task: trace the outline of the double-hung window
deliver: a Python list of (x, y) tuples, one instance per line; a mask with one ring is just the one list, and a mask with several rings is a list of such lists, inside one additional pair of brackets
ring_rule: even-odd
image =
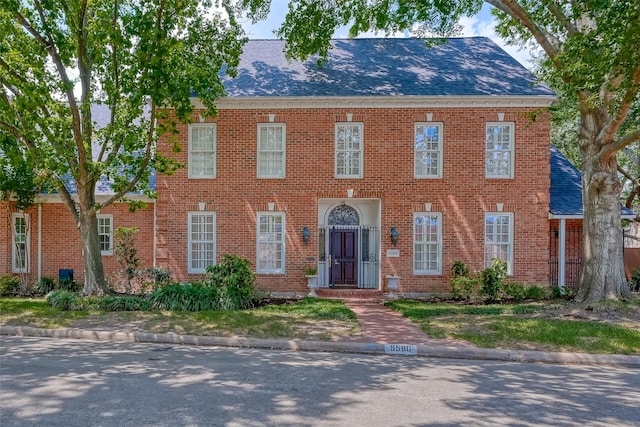
[(103, 255), (113, 255), (113, 215), (97, 214), (98, 231), (101, 253)]
[(30, 240), (29, 215), (24, 213), (14, 213), (12, 216), (12, 271), (15, 273), (24, 273), (29, 272), (29, 248)]
[(188, 215), (188, 273), (204, 273), (208, 266), (215, 265), (216, 255), (216, 220), (215, 213), (211, 212), (190, 212)]
[(414, 274), (434, 275), (441, 274), (442, 270), (442, 213), (421, 212), (423, 213), (414, 213), (413, 230), (414, 258)]
[(363, 123), (350, 123), (336, 123), (335, 128), (335, 174), (336, 178), (362, 178), (363, 174)]
[(485, 220), (484, 267), (490, 267), (494, 259), (498, 259), (506, 262), (508, 267), (507, 273), (512, 275), (513, 269), (513, 249), (514, 243), (513, 226), (514, 218), (513, 213), (485, 213)]
[(514, 124), (504, 122), (486, 123), (486, 171), (485, 169), (486, 178), (513, 178), (514, 174)]
[(284, 124), (264, 123), (266, 124), (258, 124), (258, 154), (257, 161), (258, 169), (257, 174), (258, 178), (285, 178), (286, 129)]
[(442, 134), (442, 123), (415, 123), (414, 128), (414, 174), (415, 178), (442, 178), (442, 155), (443, 151)]
[(259, 212), (257, 219), (257, 273), (266, 273), (277, 274), (285, 272), (285, 218), (284, 213), (276, 212)]
[(216, 178), (216, 125), (213, 123), (199, 123), (189, 125), (189, 141), (188, 168), (189, 178)]

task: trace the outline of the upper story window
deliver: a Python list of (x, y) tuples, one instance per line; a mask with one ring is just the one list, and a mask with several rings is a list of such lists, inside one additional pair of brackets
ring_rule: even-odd
[(257, 266), (256, 271), (259, 273), (284, 273), (285, 269), (285, 217), (284, 213), (278, 212), (259, 212), (257, 219), (257, 251), (256, 262)]
[(336, 123), (335, 128), (335, 174), (336, 178), (362, 178), (363, 174), (363, 123)]
[(267, 124), (258, 124), (258, 135), (257, 174), (258, 178), (285, 178), (286, 129), (285, 124), (275, 124), (269, 123)]
[(442, 123), (415, 123), (414, 130), (414, 174), (415, 178), (442, 178), (442, 154), (443, 150), (442, 141)]
[(101, 253), (103, 255), (113, 255), (113, 215), (99, 214), (97, 215), (98, 231)]
[(188, 217), (188, 273), (204, 273), (207, 266), (215, 265), (216, 255), (216, 220), (214, 212), (189, 212)]
[(442, 213), (423, 212), (414, 214), (413, 238), (414, 244), (414, 274), (441, 274), (442, 270)]
[(188, 168), (189, 178), (216, 178), (216, 124), (212, 123), (199, 123), (189, 125), (189, 141)]
[(501, 213), (485, 213), (485, 220), (484, 267), (490, 267), (494, 259), (499, 259), (506, 262), (508, 267), (508, 274), (512, 274), (513, 270), (513, 251), (514, 243), (513, 220), (513, 213)]
[(498, 123), (486, 123), (486, 178), (513, 178), (514, 174), (514, 123), (496, 122)]
[(12, 271), (15, 273), (24, 273), (29, 272), (29, 250), (30, 238), (29, 215), (24, 213), (14, 213), (12, 216), (12, 241), (13, 245), (12, 256)]

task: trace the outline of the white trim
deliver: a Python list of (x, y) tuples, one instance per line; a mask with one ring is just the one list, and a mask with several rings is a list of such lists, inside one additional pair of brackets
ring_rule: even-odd
[[(59, 203), (63, 203), (62, 198), (57, 194), (41, 194), (36, 196), (35, 203), (44, 204)], [(130, 194), (126, 194), (123, 198), (124, 201), (119, 201), (116, 203), (126, 203), (126, 200), (137, 201), (148, 203), (155, 203), (156, 200), (145, 195), (139, 194), (134, 195)], [(113, 194), (96, 194), (95, 199), (96, 203), (101, 203), (105, 202), (113, 196)], [(77, 194), (72, 194), (71, 196), (73, 200), (78, 201)]]
[[(217, 255), (217, 236), (216, 213), (211, 211), (203, 212), (197, 211), (195, 212), (188, 212), (187, 235), (187, 260), (188, 264), (187, 268), (187, 272), (191, 274), (200, 274), (205, 272), (207, 266), (216, 264)], [(212, 243), (213, 245), (212, 259), (210, 260), (204, 260), (207, 265), (201, 268), (192, 268), (193, 255), (192, 246), (192, 218), (197, 216), (206, 217), (211, 217), (213, 220), (212, 225), (213, 223), (213, 240), (198, 240), (198, 243)], [(211, 263), (207, 262), (211, 261)]]
[(109, 235), (108, 233), (109, 241), (109, 248), (111, 249), (105, 250), (101, 250), (101, 256), (112, 256), (114, 247), (114, 223), (112, 214), (97, 214), (96, 216), (98, 224), (98, 231), (99, 237), (101, 236), (100, 231), (100, 220), (109, 219)]
[[(256, 175), (258, 179), (282, 179), (286, 178), (286, 123), (269, 123), (258, 123), (257, 130), (257, 158)], [(273, 175), (268, 174), (262, 175), (260, 174), (262, 156), (263, 150), (261, 150), (261, 128), (282, 128), (282, 147), (281, 151), (282, 155), (282, 171), (280, 175), (273, 174)]]
[(38, 281), (42, 279), (42, 235), (43, 237), (42, 228), (42, 204), (38, 204), (38, 234), (37, 253), (38, 251), (37, 258), (38, 256), (37, 263), (37, 277)]
[[(263, 274), (284, 274), (286, 270), (286, 216), (284, 212), (267, 212), (262, 211), (257, 212), (256, 223), (256, 273)], [(267, 242), (262, 242), (268, 244), (279, 244), (281, 248), (280, 263), (280, 268), (261, 268), (260, 248), (261, 244), (260, 240), (261, 232), (260, 234), (261, 217), (281, 217), (281, 240), (270, 240)], [(266, 235), (274, 234), (267, 232)]]
[[(361, 122), (336, 122), (334, 126), (334, 178), (339, 179), (361, 179), (364, 175), (364, 124)], [(360, 137), (358, 154), (359, 152), (359, 157), (358, 174), (338, 174), (338, 141), (337, 139), (339, 127), (359, 128)], [(343, 150), (343, 152), (356, 152), (356, 150)]]
[(558, 249), (558, 287), (565, 287), (566, 254), (566, 220), (562, 218), (559, 222)]
[[(301, 109), (324, 108), (475, 108), (487, 107), (518, 108), (526, 107), (535, 108), (548, 107), (559, 99), (554, 95), (522, 96), (450, 96), (374, 96), (334, 97), (230, 97), (219, 99), (216, 103), (217, 109)], [(195, 109), (202, 109), (207, 107), (197, 98), (192, 98), (191, 102)]]
[[(11, 236), (12, 234), (11, 243), (12, 247), (11, 270), (14, 273), (30, 273), (30, 236), (31, 232), (30, 227), (30, 215), (26, 213), (20, 212), (18, 213), (13, 213), (11, 221)], [(16, 232), (15, 226), (17, 217), (23, 219), (25, 227), (25, 241), (23, 242), (25, 246), (25, 250), (24, 269), (17, 265), (17, 259)]]
[[(514, 269), (514, 248), (515, 244), (514, 227), (514, 223), (515, 221), (513, 212), (485, 212), (483, 223), (483, 228), (484, 242), (483, 246), (484, 258), (484, 266), (487, 267), (490, 265), (489, 261), (495, 257), (487, 260), (487, 235), (486, 231), (487, 225), (487, 217), (489, 216), (498, 217), (496, 216), (502, 217), (504, 216), (509, 217), (508, 231), (509, 237), (507, 257), (508, 271), (507, 270), (508, 275), (513, 275)], [(496, 243), (492, 245), (498, 245)]]
[[(443, 250), (442, 233), (443, 226), (442, 221), (442, 212), (414, 212), (413, 216), (412, 239), (413, 250), (412, 265), (414, 275), (442, 275), (442, 259), (443, 255), (442, 250)], [(435, 242), (437, 245), (437, 270), (416, 270), (416, 245), (417, 243), (415, 239), (416, 235), (416, 218), (419, 217), (437, 217), (437, 241)], [(435, 243), (433, 242), (419, 242), (422, 243)]]
[[(217, 168), (217, 127), (216, 123), (193, 123), (188, 126), (188, 179), (212, 179), (216, 178)], [(210, 128), (213, 132), (213, 146), (212, 150), (213, 154), (213, 173), (209, 175), (193, 175), (192, 146), (192, 130), (195, 128), (203, 128), (205, 129)]]
[[(515, 138), (515, 122), (485, 122), (485, 141), (484, 145), (485, 151), (485, 179), (514, 179), (515, 161), (515, 147), (516, 143)], [(489, 175), (487, 169), (487, 161), (489, 153), (487, 146), (488, 142), (487, 137), (489, 127), (494, 127), (509, 128), (509, 141), (510, 145), (509, 156), (509, 169), (508, 174), (502, 174)], [(498, 151), (503, 152), (507, 150), (491, 150), (494, 152)]]
[[(441, 122), (414, 122), (414, 136), (413, 149), (414, 157), (413, 162), (414, 178), (419, 179), (438, 179), (442, 178), (443, 172), (443, 140), (444, 142), (443, 132), (444, 124)], [(430, 127), (437, 128), (438, 138), (437, 142), (438, 146), (437, 155), (438, 155), (437, 162), (437, 174), (417, 174), (416, 167), (417, 157), (418, 151), (416, 147), (416, 137), (418, 133), (418, 126), (423, 128)], [(434, 152), (437, 150), (420, 150), (420, 152)]]
[[(549, 214), (548, 219), (575, 219), (582, 220), (584, 219), (584, 215), (579, 214), (575, 215), (557, 215), (550, 213)], [(636, 217), (635, 215), (623, 214), (625, 215), (621, 214), (621, 219), (635, 219)]]

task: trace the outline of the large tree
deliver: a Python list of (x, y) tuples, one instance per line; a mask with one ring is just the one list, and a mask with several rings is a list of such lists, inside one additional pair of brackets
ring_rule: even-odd
[(577, 299), (584, 302), (624, 298), (630, 295), (624, 273), (622, 250), (622, 231), (620, 223), (620, 194), (622, 186), (617, 167), (618, 153), (640, 139), (640, 131), (630, 126), (625, 128), (633, 104), (638, 101), (640, 82), (640, 3), (636, 0), (574, 0), (570, 2), (554, 0), (409, 0), (291, 0), (287, 17), (278, 34), (288, 41), (288, 55), (301, 58), (316, 53), (326, 56), (334, 29), (349, 24), (351, 36), (374, 29), (390, 33), (409, 30), (420, 35), (448, 36), (455, 32), (460, 16), (477, 14), (485, 2), (491, 5), (498, 24), (497, 32), (510, 43), (526, 47), (534, 46), (540, 48), (546, 57), (545, 79), (554, 83), (579, 109), (578, 137), (583, 177), (584, 221), (584, 242), (583, 267)]
[[(81, 238), (85, 269), (84, 294), (102, 293), (107, 291), (99, 245), (96, 214), (98, 210), (123, 198), (133, 190), (146, 191), (151, 170), (169, 171), (177, 166), (154, 150), (155, 144), (161, 134), (170, 132), (173, 121), (188, 121), (191, 113), (190, 95), (195, 91), (213, 114), (215, 99), (223, 95), (222, 72), (233, 73), (245, 38), (234, 17), (241, 9), (209, 0), (3, 0), (0, 4), (0, 133), (11, 137), (34, 162), (37, 175), (47, 179), (49, 187), (57, 191), (77, 225)], [(91, 107), (100, 103), (109, 109), (108, 123), (97, 128)], [(96, 200), (96, 184), (101, 180), (110, 180), (114, 194), (106, 200)], [(157, 125), (159, 116), (166, 105), (175, 107), (175, 115)]]

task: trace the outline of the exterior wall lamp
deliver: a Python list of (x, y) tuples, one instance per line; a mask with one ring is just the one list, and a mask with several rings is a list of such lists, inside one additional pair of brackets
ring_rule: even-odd
[(397, 227), (391, 227), (390, 234), (390, 239), (393, 245), (396, 246), (399, 239), (399, 234), (396, 228)]
[(302, 231), (302, 239), (304, 244), (307, 245), (309, 241), (311, 234), (309, 228), (305, 226)]

